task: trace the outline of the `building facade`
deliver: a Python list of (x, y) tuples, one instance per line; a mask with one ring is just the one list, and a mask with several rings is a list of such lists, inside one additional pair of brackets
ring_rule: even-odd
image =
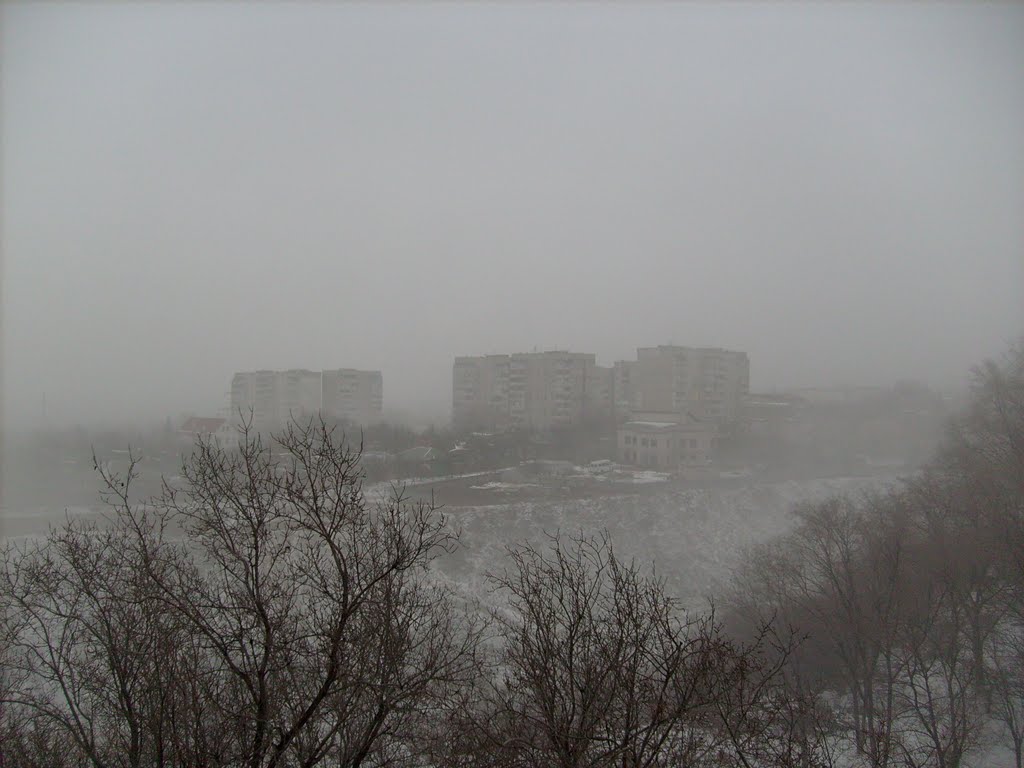
[(509, 384), (509, 406), (511, 425), (516, 428), (538, 430), (572, 426), (581, 423), (584, 414), (587, 372), (596, 366), (595, 356), (591, 354), (554, 351), (548, 352), (512, 354), (510, 361)]
[(458, 430), (498, 431), (507, 428), (510, 422), (509, 403), (509, 385), (510, 357), (506, 355), (488, 355), (476, 357), (456, 357), (453, 367), (453, 394), (452, 411), (453, 427)]
[(344, 419), (363, 425), (371, 424), (381, 419), (383, 407), (383, 386), (381, 371), (365, 371), (352, 369), (323, 370), (322, 377), (322, 397), (321, 410), (324, 415), (339, 419)]
[(637, 348), (637, 361), (623, 361), (615, 365), (615, 399), (616, 411), (620, 418), (635, 411), (654, 411), (684, 414), (721, 425), (734, 423), (740, 419), (744, 399), (749, 391), (749, 360), (746, 353), (718, 348), (698, 348), (674, 346)]
[(620, 463), (646, 468), (675, 472), (691, 467), (705, 466), (712, 461), (718, 449), (719, 433), (715, 425), (694, 420), (683, 421), (673, 412), (637, 412), (633, 419), (619, 426), (617, 433), (617, 456)]
[(587, 370), (584, 406), (584, 421), (593, 424), (606, 424), (610, 429), (614, 426), (615, 402), (614, 373), (613, 367), (600, 366), (595, 364)]
[(318, 413), (321, 407), (321, 376), (320, 372), (303, 369), (291, 369), (279, 373), (280, 380), (279, 389), (280, 396), (279, 409), (279, 418), (285, 420), (294, 419), (300, 422), (307, 421)]
[(280, 424), (282, 394), (280, 372), (269, 370), (234, 373), (231, 385), (231, 419), (250, 423), (256, 430), (277, 428)]
[(353, 369), (340, 369), (320, 372), (303, 369), (292, 369), (284, 371), (263, 370), (235, 373), (232, 379), (230, 396), (231, 406), (231, 419), (235, 421), (251, 419), (253, 427), (258, 430), (280, 429), (291, 420), (305, 421), (319, 414), (352, 420), (364, 424), (379, 419), (382, 409), (382, 377), (380, 371), (357, 371)]
[(540, 352), (456, 358), (453, 368), (453, 426), (457, 429), (498, 430), (506, 428), (534, 430), (547, 430), (577, 426), (589, 421), (610, 420), (613, 401), (612, 369), (598, 366), (594, 354), (563, 351)]
[(618, 361), (613, 364), (612, 382), (614, 405), (614, 412), (617, 424), (628, 420), (632, 412), (638, 408), (638, 404), (635, 399), (636, 395), (635, 383), (637, 365), (637, 361)]

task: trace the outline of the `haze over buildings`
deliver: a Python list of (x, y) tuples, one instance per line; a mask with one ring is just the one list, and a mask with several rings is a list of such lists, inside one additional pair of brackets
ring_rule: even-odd
[(592, 424), (610, 424), (627, 420), (637, 411), (670, 413), (680, 421), (695, 420), (724, 425), (737, 422), (744, 397), (749, 393), (750, 365), (746, 352), (713, 348), (660, 346), (637, 349), (637, 360), (616, 362), (610, 367), (598, 366), (595, 354), (564, 351), (552, 351), (454, 358), (452, 386), (452, 422), (456, 429), (493, 430), (511, 428), (545, 429)]
[(713, 348), (696, 348), (665, 345), (638, 349), (636, 361), (621, 361), (616, 363), (616, 378), (619, 388), (615, 396), (621, 410), (669, 412), (719, 424), (733, 423), (738, 419), (743, 399), (749, 392), (750, 362), (746, 352)]
[(540, 430), (581, 425), (587, 421), (611, 423), (612, 409), (611, 370), (597, 365), (595, 354), (564, 351), (539, 352), (456, 358), (453, 367), (452, 423), (458, 429), (500, 429), (507, 428)]
[(631, 358), (637, 343), (698, 344), (747, 351), (754, 388), (876, 384), (914, 377), (939, 388), (963, 383), (968, 366), (1003, 349), (1024, 325), (1024, 46), (1022, 4), (381, 4), (10, 3), (0, 6), (4, 426), (151, 421), (182, 411), (215, 413), (234, 370), (328, 369), (339, 361), (388, 378), (387, 406), (449, 419), (453, 355), (548, 348), (588, 351), (607, 364)]
[(0, 766), (162, 761), (179, 765), (344, 765), (356, 763), (531, 765), (883, 766), (1024, 766), (1024, 3), (355, 3), (37, 2), (0, 3), (0, 654)]
[(294, 369), (285, 371), (263, 370), (237, 373), (232, 377), (230, 415), (233, 420), (250, 420), (256, 429), (277, 429), (293, 420), (303, 422), (318, 415), (366, 425), (380, 420), (383, 406), (383, 381), (380, 371), (362, 371), (351, 369), (316, 371)]

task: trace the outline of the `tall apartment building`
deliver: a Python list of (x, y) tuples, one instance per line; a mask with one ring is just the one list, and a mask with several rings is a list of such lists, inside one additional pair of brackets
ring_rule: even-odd
[(456, 357), (453, 368), (453, 401), (452, 406), (453, 424), (456, 429), (500, 430), (508, 426), (510, 421), (509, 406), (509, 382), (510, 360), (509, 355), (489, 355), (476, 357)]
[(500, 429), (506, 427), (541, 430), (577, 425), (586, 420), (610, 419), (613, 398), (611, 369), (597, 366), (594, 354), (559, 351), (456, 358), (453, 368), (453, 425), (459, 429)]
[(626, 408), (634, 410), (688, 413), (699, 419), (721, 424), (736, 422), (740, 415), (743, 399), (749, 392), (749, 360), (746, 353), (718, 348), (697, 348), (674, 346), (660, 346), (637, 349), (637, 360), (617, 363), (615, 369), (616, 413), (623, 414)]
[(322, 372), (301, 369), (282, 371), (264, 370), (236, 373), (231, 380), (231, 416), (232, 420), (252, 418), (252, 426), (259, 430), (279, 429), (288, 423), (289, 419), (304, 421), (319, 413), (340, 418), (348, 418), (361, 423), (368, 423), (380, 417), (382, 409), (382, 377), (380, 372), (343, 369)]
[(616, 421), (621, 422), (629, 419), (633, 411), (638, 410), (640, 405), (636, 402), (636, 390), (635, 386), (637, 361), (618, 361), (613, 364), (612, 375), (613, 407)]
[(509, 408), (512, 425), (518, 428), (541, 429), (579, 424), (584, 416), (587, 372), (596, 366), (595, 357), (592, 353), (549, 352), (512, 354), (510, 361), (509, 384)]
[(232, 377), (230, 395), (230, 417), (231, 421), (252, 419), (254, 425), (267, 425), (276, 423), (277, 405), (277, 384), (276, 372), (268, 370), (235, 373)]
[(291, 369), (280, 373), (281, 398), (280, 403), (281, 417), (286, 418), (294, 418), (301, 421), (306, 420), (315, 415), (321, 407), (321, 376), (320, 372), (303, 369)]
[(284, 425), (290, 418), (305, 420), (319, 411), (321, 403), (320, 373), (301, 369), (283, 371), (261, 370), (234, 374), (231, 387), (231, 415), (233, 419), (252, 417), (253, 426), (257, 429), (273, 429)]
[(614, 423), (615, 404), (614, 387), (614, 367), (599, 366), (595, 364), (587, 369), (584, 411), (584, 419), (592, 423), (607, 423), (610, 428)]
[(365, 425), (379, 420), (382, 414), (383, 396), (382, 374), (378, 371), (366, 371), (350, 369), (323, 370), (322, 377), (322, 412), (327, 415)]

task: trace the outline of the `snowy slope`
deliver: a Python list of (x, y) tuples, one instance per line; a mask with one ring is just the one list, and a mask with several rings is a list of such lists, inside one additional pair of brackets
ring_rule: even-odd
[(739, 488), (693, 489), (667, 489), (663, 491), (552, 502), (517, 502), (475, 507), (453, 507), (446, 510), (453, 524), (461, 528), (462, 551), (444, 561), (441, 568), (450, 576), (480, 591), (485, 572), (503, 567), (506, 544), (526, 540), (541, 542), (545, 532), (584, 530), (591, 533), (607, 527), (619, 554), (653, 565), (668, 579), (670, 591), (695, 608), (705, 598), (720, 591), (746, 547), (784, 532), (792, 523), (791, 508), (799, 502), (823, 498), (836, 493), (857, 494), (894, 481), (875, 477), (754, 484)]

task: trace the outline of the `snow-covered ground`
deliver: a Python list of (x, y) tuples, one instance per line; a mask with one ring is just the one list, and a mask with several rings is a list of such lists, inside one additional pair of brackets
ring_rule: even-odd
[(534, 488), (539, 486), (535, 483), (510, 483), (497, 481), (493, 481), (478, 485), (472, 485), (469, 489), (476, 490), (491, 490), (505, 492), (513, 492), (525, 488)]
[(525, 540), (541, 542), (545, 533), (608, 529), (619, 553), (656, 567), (674, 594), (695, 607), (727, 586), (731, 571), (749, 546), (785, 532), (792, 524), (791, 508), (799, 502), (823, 498), (836, 493), (857, 494), (894, 481), (876, 477), (759, 483), (733, 488), (683, 489), (673, 487), (640, 493), (556, 501), (513, 501), (474, 507), (453, 507), (446, 509), (453, 524), (461, 529), (462, 550), (442, 563), (442, 570), (475, 589), (482, 589), (484, 573), (503, 566), (506, 545)]
[[(793, 521), (791, 510), (796, 503), (839, 493), (856, 494), (894, 481), (890, 478), (871, 477), (746, 484), (738, 487), (682, 488), (676, 485), (643, 484), (636, 492), (558, 500), (515, 500), (516, 486), (529, 484), (497, 481), (474, 483), (495, 492), (494, 502), (484, 506), (454, 506), (444, 509), (452, 524), (461, 529), (463, 548), (440, 563), (444, 573), (474, 589), (482, 588), (484, 574), (503, 565), (506, 545), (526, 540), (541, 542), (545, 533), (608, 529), (619, 554), (656, 566), (674, 594), (696, 607), (707, 597), (721, 593), (743, 553), (751, 545), (787, 531)], [(1, 534), (13, 538), (44, 534), (50, 524), (61, 525), (66, 515), (98, 518), (97, 508), (27, 509), (16, 514), (6, 509)], [(371, 501), (389, 495), (393, 485), (383, 482), (366, 488)]]

